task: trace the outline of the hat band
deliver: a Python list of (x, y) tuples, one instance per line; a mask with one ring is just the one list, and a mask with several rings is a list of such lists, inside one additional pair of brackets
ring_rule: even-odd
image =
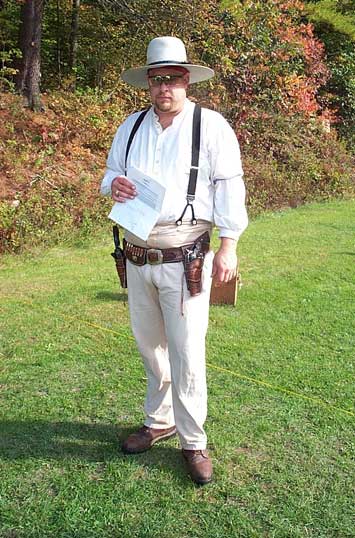
[(168, 60), (166, 61), (162, 61), (152, 62), (147, 65), (152, 66), (150, 65), (165, 64), (182, 65), (186, 64), (187, 66), (188, 62), (187, 61), (183, 62), (176, 62)]

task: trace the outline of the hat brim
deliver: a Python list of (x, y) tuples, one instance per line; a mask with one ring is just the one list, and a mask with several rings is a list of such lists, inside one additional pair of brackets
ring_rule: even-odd
[(190, 76), (189, 84), (201, 82), (209, 79), (214, 76), (214, 70), (203, 66), (184, 63), (165, 63), (159, 63), (152, 65), (147, 65), (142, 67), (132, 68), (124, 71), (121, 76), (124, 81), (129, 84), (139, 88), (148, 88), (147, 74), (149, 69), (154, 69), (164, 67), (172, 67), (177, 66), (186, 68), (189, 72)]

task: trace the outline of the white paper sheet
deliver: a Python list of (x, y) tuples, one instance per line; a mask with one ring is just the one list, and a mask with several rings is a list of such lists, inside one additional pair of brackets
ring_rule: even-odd
[(124, 203), (115, 203), (108, 217), (119, 224), (127, 230), (143, 240), (146, 240), (157, 221), (161, 210), (166, 190), (164, 186), (154, 179), (131, 166), (127, 171), (127, 178), (135, 184), (137, 191), (137, 195), (133, 200), (128, 200)]

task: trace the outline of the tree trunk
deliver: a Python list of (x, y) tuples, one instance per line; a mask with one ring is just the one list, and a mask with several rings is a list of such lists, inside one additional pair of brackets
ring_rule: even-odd
[(58, 81), (60, 87), (61, 85), (62, 80), (61, 61), (61, 23), (60, 4), (60, 0), (57, 0), (56, 5), (56, 51), (57, 69)]
[[(76, 75), (74, 72), (77, 62), (78, 38), (79, 16), (80, 0), (73, 0), (72, 9), (71, 29), (70, 36), (69, 66), (70, 70), (74, 75), (76, 79)], [(73, 85), (75, 88), (75, 78)]]
[(41, 100), (40, 93), (40, 63), (41, 29), (44, 4), (44, 0), (25, 0), (21, 7), (21, 19), (19, 43), (22, 54), (22, 58), (17, 79), (17, 90), (26, 98), (27, 104), (31, 109), (37, 111), (44, 110)]

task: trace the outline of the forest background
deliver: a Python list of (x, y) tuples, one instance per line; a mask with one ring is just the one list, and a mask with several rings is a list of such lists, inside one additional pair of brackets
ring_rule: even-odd
[(177, 0), (0, 0), (0, 252), (21, 252), (26, 245), (54, 242), (77, 231), (85, 235), (106, 221), (109, 202), (99, 197), (98, 188), (110, 143), (117, 127), (127, 114), (144, 107), (149, 101), (147, 93), (125, 85), (119, 77), (123, 69), (145, 63), (146, 48), (150, 39), (159, 35), (174, 35), (184, 39), (190, 61), (207, 65), (215, 68), (216, 76), (210, 81), (191, 87), (190, 97), (207, 107), (219, 110), (235, 129), (241, 145), (250, 214), (255, 215), (265, 210), (297, 206), (309, 201), (354, 196), (355, 100), (355, 14), (350, 0), (324, 0), (309, 2), (294, 0), (255, 1)]

